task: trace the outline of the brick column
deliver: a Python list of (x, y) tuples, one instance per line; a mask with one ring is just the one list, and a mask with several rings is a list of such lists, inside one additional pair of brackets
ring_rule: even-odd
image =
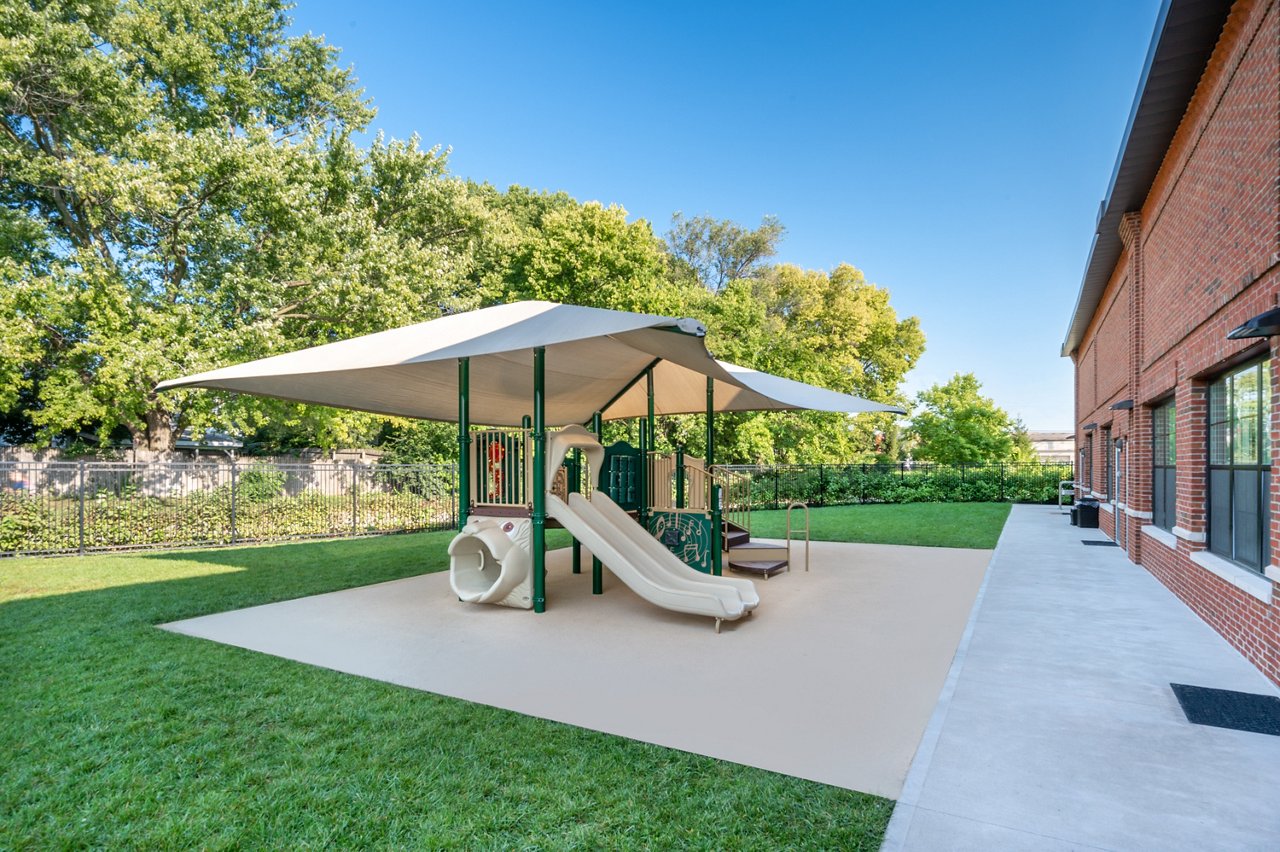
[(1145, 325), (1143, 320), (1145, 280), (1143, 257), (1144, 247), (1141, 216), (1136, 211), (1123, 215), (1118, 231), (1129, 256), (1128, 306), (1129, 318), (1128, 376), (1127, 397), (1135, 402), (1126, 419), (1117, 418), (1117, 427), (1123, 430), (1126, 440), (1125, 452), (1126, 468), (1125, 472), (1127, 516), (1125, 545), (1130, 559), (1141, 564), (1141, 526), (1151, 521), (1152, 513), (1151, 421), (1149, 411), (1142, 407), (1142, 373)]
[(1206, 547), (1208, 500), (1208, 382), (1196, 380), (1180, 380), (1177, 385), (1175, 400), (1176, 408), (1176, 461), (1177, 497), (1175, 534), (1179, 539), (1179, 551), (1202, 550)]

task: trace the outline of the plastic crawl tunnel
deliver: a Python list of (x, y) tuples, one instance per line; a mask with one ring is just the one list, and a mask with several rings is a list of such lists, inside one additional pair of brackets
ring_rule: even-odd
[(461, 602), (488, 603), (526, 609), (533, 607), (531, 540), (531, 523), (528, 519), (473, 516), (449, 545), (451, 587)]

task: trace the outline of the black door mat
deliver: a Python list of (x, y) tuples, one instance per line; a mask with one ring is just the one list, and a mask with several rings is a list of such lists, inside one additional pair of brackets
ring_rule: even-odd
[(1093, 546), (1116, 547), (1118, 546), (1116, 542), (1107, 540), (1082, 540), (1083, 545)]
[(1172, 683), (1171, 687), (1189, 721), (1195, 724), (1280, 736), (1280, 697)]

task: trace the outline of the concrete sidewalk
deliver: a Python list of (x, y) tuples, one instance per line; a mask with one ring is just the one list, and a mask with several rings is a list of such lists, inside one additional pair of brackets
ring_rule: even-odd
[(1104, 540), (1096, 530), (1075, 529), (1055, 507), (1014, 506), (941, 697), (910, 770), (884, 842), (883, 850), (1096, 849), (1131, 850), (1280, 849), (1280, 811), (1274, 799), (1280, 787), (1280, 738), (1189, 724), (1169, 686), (1170, 682), (1277, 695), (1272, 684), (1140, 566), (1132, 565), (1118, 548), (1084, 546), (1081, 539)]

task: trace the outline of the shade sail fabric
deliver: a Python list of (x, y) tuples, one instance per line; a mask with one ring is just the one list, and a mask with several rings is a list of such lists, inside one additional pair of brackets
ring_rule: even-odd
[(545, 302), (528, 301), (496, 306), (162, 382), (156, 390), (190, 387), (213, 388), (411, 418), (457, 421), (458, 358), (469, 358), (470, 421), (495, 426), (516, 426), (532, 408), (533, 351), (545, 347), (545, 408), (547, 425), (585, 423), (599, 409), (606, 420), (636, 417), (647, 413), (646, 383), (635, 379), (654, 366), (655, 414), (699, 413), (706, 410), (706, 376), (715, 380), (714, 399), (716, 411), (817, 410), (856, 413), (873, 411), (903, 413), (900, 409), (715, 360), (705, 347), (705, 328), (698, 321)]

